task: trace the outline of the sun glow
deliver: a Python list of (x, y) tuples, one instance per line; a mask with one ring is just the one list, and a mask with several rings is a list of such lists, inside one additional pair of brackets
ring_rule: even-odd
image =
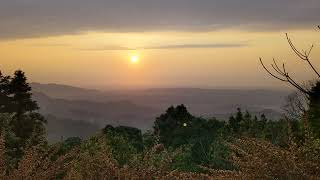
[(137, 64), (139, 61), (139, 57), (136, 55), (132, 55), (130, 58), (130, 62), (133, 64)]

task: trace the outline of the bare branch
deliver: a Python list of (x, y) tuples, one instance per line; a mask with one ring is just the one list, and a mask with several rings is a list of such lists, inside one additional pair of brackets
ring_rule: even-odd
[[(310, 51), (306, 51), (302, 50), (302, 52), (299, 51), (293, 43), (291, 39), (289, 37), (287, 33), (286, 32), (286, 37), (289, 44), (294, 53), (301, 59), (308, 62), (309, 65), (312, 69), (317, 75), (320, 79), (320, 75), (311, 62), (310, 63), (309, 57), (312, 51), (314, 46), (312, 44), (311, 46), (309, 50)], [(317, 27), (320, 28), (320, 26)]]
[[(264, 64), (261, 58), (259, 58), (261, 64), (265, 71), (273, 77), (281, 81), (286, 82), (292, 85), (307, 97), (309, 97), (309, 96), (311, 92), (306, 88), (295, 81), (289, 74), (284, 63), (283, 63), (281, 69), (278, 65), (275, 59), (273, 59), (273, 64), (271, 64), (271, 66), (273, 70), (273, 72), (270, 71)], [(314, 47), (313, 45), (311, 46), (309, 50), (305, 50), (299, 51), (296, 47), (286, 32), (286, 38), (288, 42), (288, 43), (295, 54), (302, 60), (308, 62), (309, 65), (316, 74), (317, 74), (318, 78), (320, 78), (320, 74), (318, 72), (312, 64), (309, 59), (309, 57)], [(320, 25), (318, 27), (320, 30)]]
[(310, 94), (308, 93), (310, 92), (305, 89), (294, 80), (292, 78), (287, 71), (284, 63), (282, 64), (282, 68), (281, 70), (275, 60), (274, 58), (273, 60), (274, 64), (271, 64), (271, 66), (278, 75), (275, 74), (270, 71), (264, 64), (261, 58), (260, 57), (260, 62), (265, 71), (273, 77), (281, 81), (286, 82), (290, 84), (300, 91), (305, 94)]
[(261, 58), (260, 57), (260, 62), (263, 67), (266, 71), (267, 72), (272, 76), (277, 79), (282, 81), (286, 82), (287, 80), (281, 78), (275, 75), (268, 70), (265, 66)]

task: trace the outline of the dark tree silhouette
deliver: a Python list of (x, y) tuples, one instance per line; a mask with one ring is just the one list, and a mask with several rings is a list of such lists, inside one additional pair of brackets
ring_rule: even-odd
[(29, 84), (25, 75), (25, 73), (20, 70), (17, 70), (14, 74), (14, 76), (11, 81), (9, 85), (10, 90), (9, 91), (12, 96), (12, 102), (11, 111), (16, 113), (16, 117), (19, 119), (21, 116), (27, 112), (31, 112), (39, 109), (39, 108), (36, 102), (32, 100), (32, 97), (31, 88)]
[(10, 114), (10, 118), (7, 121), (9, 122), (1, 122), (1, 124), (6, 124), (6, 127), (1, 127), (1, 131), (6, 131), (6, 134), (13, 134), (13, 138), (7, 139), (7, 147), (11, 149), (9, 155), (14, 158), (18, 158), (21, 157), (26, 146), (30, 145), (30, 146), (38, 144), (42, 142), (46, 142), (45, 137), (45, 129), (44, 125), (46, 122), (45, 118), (40, 114), (37, 111), (39, 108), (38, 104), (32, 100), (31, 88), (23, 71), (17, 70), (12, 77), (0, 75), (0, 113), (5, 113)]
[[(154, 127), (154, 131), (155, 135), (160, 137), (159, 138), (160, 142), (167, 146), (184, 144), (186, 139), (187, 138), (183, 135), (187, 133), (186, 130), (190, 124), (191, 122), (195, 117), (190, 114), (187, 109), (184, 105), (180, 105), (176, 107), (172, 106), (168, 108), (165, 114), (160, 115), (160, 117), (157, 117), (155, 123)], [(179, 136), (181, 138), (176, 138)]]
[(14, 74), (14, 76), (10, 82), (9, 86), (10, 90), (10, 95), (12, 96), (10, 108), (10, 113), (14, 113), (15, 119), (14, 117), (14, 121), (12, 121), (13, 129), (16, 134), (19, 138), (26, 138), (30, 137), (34, 127), (34, 123), (32, 119), (26, 117), (26, 114), (31, 113), (39, 109), (39, 108), (36, 102), (32, 100), (32, 96), (31, 89), (30, 85), (27, 83), (27, 79), (25, 75), (25, 73), (20, 70), (17, 70)]
[(10, 76), (3, 76), (0, 70), (0, 113), (4, 113), (9, 111), (9, 105), (10, 101), (9, 92), (9, 88)]

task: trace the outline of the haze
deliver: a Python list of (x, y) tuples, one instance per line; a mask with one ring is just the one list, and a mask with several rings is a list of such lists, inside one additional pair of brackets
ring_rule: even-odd
[[(315, 60), (320, 58), (319, 36), (316, 27), (320, 13), (320, 0), (304, 0), (259, 1), (249, 0), (242, 1), (232, 0), (203, 0), (199, 1), (183, 0), (124, 0), (120, 1), (112, 0), (103, 1), (99, 0), (88, 1), (82, 0), (2, 0), (0, 4), (0, 69), (10, 75), (15, 69), (22, 69), (32, 81), (43, 83), (55, 83), (102, 89), (119, 88), (180, 87), (215, 88), (282, 88), (283, 84), (271, 78), (264, 72), (259, 63), (259, 57), (263, 57), (266, 63), (271, 62), (273, 57), (282, 62), (286, 62), (289, 69), (300, 82), (313, 78), (313, 73), (306, 68), (307, 64), (297, 60), (287, 43), (285, 37), (288, 32), (299, 49), (308, 49), (311, 44), (316, 45), (311, 57), (315, 66), (320, 67), (320, 62)], [(130, 62), (132, 56), (139, 56), (139, 64)]]

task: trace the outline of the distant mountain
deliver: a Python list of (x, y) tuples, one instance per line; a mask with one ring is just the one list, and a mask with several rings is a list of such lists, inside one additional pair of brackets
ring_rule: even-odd
[(77, 121), (70, 119), (58, 118), (53, 115), (47, 115), (46, 118), (48, 122), (46, 126), (47, 132), (47, 137), (49, 142), (55, 142), (66, 139), (70, 137), (79, 137), (84, 139), (98, 132), (101, 128), (96, 124), (85, 121)]
[(225, 121), (238, 107), (256, 114), (264, 113), (268, 117), (278, 119), (281, 115), (281, 108), (285, 102), (285, 97), (290, 93), (286, 91), (266, 90), (242, 90), (220, 89), (175, 88), (134, 90), (102, 91), (79, 88), (65, 85), (31, 83), (34, 94), (34, 99), (38, 101), (40, 105), (42, 113), (46, 115), (54, 115), (57, 119), (61, 119), (85, 122), (90, 123), (100, 128), (108, 124), (133, 126), (143, 129), (147, 129), (151, 128), (155, 118), (166, 110), (171, 105), (185, 104), (190, 112), (197, 116), (212, 117), (216, 117)]
[(107, 124), (118, 125), (135, 126), (144, 129), (151, 127), (153, 117), (156, 111), (151, 108), (140, 106), (132, 103), (128, 101), (106, 102), (100, 102), (84, 100), (73, 100), (59, 99), (51, 98), (44, 93), (34, 92), (33, 98), (39, 103), (40, 107), (40, 112), (45, 115), (53, 115), (58, 118), (68, 119), (77, 121), (78, 120), (89, 122), (97, 125), (102, 128)]
[(32, 90), (35, 92), (41, 92), (53, 98), (73, 99), (80, 99), (83, 97), (87, 98), (90, 97), (94, 97), (102, 95), (102, 94), (100, 91), (96, 90), (86, 89), (70, 86), (66, 85), (52, 84), (45, 84), (35, 83), (31, 83)]

